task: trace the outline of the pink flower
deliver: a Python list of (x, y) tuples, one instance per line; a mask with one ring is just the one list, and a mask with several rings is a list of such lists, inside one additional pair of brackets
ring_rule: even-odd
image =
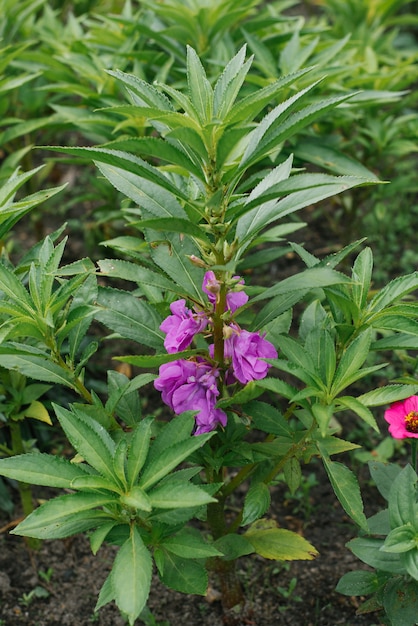
[[(239, 290), (231, 290), (227, 292), (226, 299), (226, 307), (232, 314), (239, 308), (243, 306), (248, 300), (248, 295), (237, 286), (240, 285), (244, 285), (244, 280), (238, 276), (234, 276), (233, 280), (237, 281), (235, 289)], [(220, 284), (213, 271), (206, 272), (203, 280), (202, 289), (208, 296), (209, 302), (215, 307), (218, 294), (220, 290)]]
[(418, 396), (412, 396), (404, 400), (393, 403), (385, 412), (384, 417), (389, 424), (389, 432), (395, 439), (414, 438), (418, 438)]
[(185, 300), (183, 299), (171, 303), (170, 308), (172, 314), (165, 319), (160, 326), (161, 330), (166, 333), (166, 337), (164, 341), (164, 345), (168, 353), (175, 353), (186, 349), (191, 343), (195, 335), (206, 328), (208, 321), (206, 317), (203, 313), (194, 313), (185, 306)]
[(278, 354), (273, 345), (258, 333), (239, 329), (225, 342), (226, 348), (226, 353), (232, 360), (232, 370), (234, 375), (243, 385), (253, 380), (261, 380), (267, 375), (268, 369), (272, 366), (262, 359), (269, 358), (277, 358)]
[(155, 388), (162, 392), (162, 399), (177, 415), (187, 411), (198, 411), (195, 417), (196, 425), (195, 435), (213, 431), (219, 425), (226, 426), (227, 416), (222, 410), (215, 408), (216, 403), (219, 392), (217, 385), (217, 378), (220, 372), (202, 358), (195, 361), (187, 360), (179, 360), (162, 365), (159, 370), (159, 376), (154, 383)]

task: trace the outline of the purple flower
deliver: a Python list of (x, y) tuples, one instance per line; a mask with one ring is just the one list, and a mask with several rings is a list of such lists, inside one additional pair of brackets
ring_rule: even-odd
[(236, 325), (232, 325), (235, 332), (229, 338), (225, 340), (225, 357), (231, 359), (232, 363), (232, 373), (239, 382), (245, 384), (253, 380), (259, 380), (264, 378), (267, 374), (270, 364), (266, 363), (263, 359), (268, 358), (277, 358), (278, 354), (273, 345), (257, 332), (251, 332), (239, 329)]
[(159, 371), (159, 378), (155, 380), (154, 385), (156, 389), (162, 392), (162, 399), (177, 415), (190, 410), (198, 412), (195, 417), (196, 427), (195, 434), (200, 434), (214, 430), (219, 422), (222, 426), (226, 426), (227, 416), (223, 411), (214, 407), (216, 403), (219, 392), (217, 385), (218, 370), (201, 358), (197, 361), (179, 360), (162, 365)]
[[(213, 271), (206, 272), (203, 280), (202, 289), (208, 296), (209, 301), (215, 308), (216, 304), (217, 296), (220, 290), (221, 283), (216, 277)], [(231, 290), (227, 292), (226, 299), (226, 308), (232, 313), (245, 304), (248, 300), (248, 296), (244, 291), (240, 290), (235, 291)], [(236, 281), (236, 286), (240, 285), (244, 285), (244, 280), (238, 276), (234, 276), (232, 280)]]
[(202, 313), (194, 313), (185, 306), (185, 300), (183, 299), (171, 303), (170, 308), (172, 314), (165, 319), (160, 326), (161, 330), (166, 333), (166, 337), (164, 341), (164, 345), (168, 353), (173, 353), (181, 351), (187, 348), (191, 343), (195, 335), (205, 329), (208, 322), (206, 316)]

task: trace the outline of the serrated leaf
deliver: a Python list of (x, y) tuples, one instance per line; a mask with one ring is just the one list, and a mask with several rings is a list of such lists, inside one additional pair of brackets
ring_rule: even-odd
[(185, 508), (199, 506), (207, 504), (211, 502), (216, 502), (216, 499), (212, 497), (193, 483), (174, 481), (168, 481), (147, 492), (149, 499), (153, 508)]
[(126, 472), (129, 487), (133, 487), (137, 480), (141, 470), (146, 460), (149, 448), (150, 442), (152, 422), (152, 418), (146, 418), (139, 423), (133, 432), (130, 440), (128, 448)]
[(377, 388), (358, 396), (357, 400), (368, 407), (380, 406), (386, 404), (392, 404), (392, 403), (409, 397), (417, 393), (418, 385), (391, 384), (386, 386)]
[(317, 550), (306, 540), (298, 534), (286, 529), (278, 528), (270, 528), (258, 530), (253, 530), (250, 528), (244, 535), (247, 540), (252, 544), (256, 553), (266, 558), (276, 560), (313, 560), (318, 554)]
[(351, 343), (343, 354), (338, 365), (332, 384), (330, 392), (335, 398), (341, 391), (355, 380), (354, 376), (358, 374), (368, 355), (370, 350), (371, 338), (371, 329), (366, 329)]
[(136, 341), (141, 344), (157, 349), (163, 349), (163, 334), (159, 329), (162, 320), (153, 308), (147, 303), (135, 297), (128, 292), (107, 288), (102, 288), (99, 292), (98, 302), (102, 310), (95, 314), (96, 319), (112, 330), (119, 333), (122, 337)]
[(118, 259), (105, 259), (98, 261), (98, 265), (102, 274), (108, 276), (135, 282), (139, 284), (145, 284), (162, 290), (172, 292), (182, 296), (183, 292), (176, 285), (163, 275), (134, 263)]
[(356, 398), (349, 396), (340, 397), (337, 398), (337, 404), (349, 409), (358, 415), (370, 426), (377, 432), (379, 432), (379, 428), (372, 412), (361, 402)]
[(366, 518), (363, 511), (363, 505), (359, 485), (355, 476), (346, 466), (339, 462), (331, 461), (323, 454), (320, 442), (318, 440), (317, 444), (322, 456), (323, 463), (334, 491), (343, 508), (346, 512), (363, 530), (368, 531), (368, 526)]
[(311, 290), (317, 288), (321, 288), (337, 284), (347, 283), (349, 280), (345, 275), (328, 268), (310, 268), (304, 271), (283, 280), (272, 286), (253, 298), (252, 303), (292, 292), (303, 290)]
[(213, 91), (199, 58), (193, 48), (187, 45), (187, 76), (189, 95), (192, 102), (202, 124), (208, 123), (212, 119), (213, 105)]
[(108, 521), (110, 515), (100, 510), (96, 510), (96, 507), (114, 504), (115, 500), (112, 496), (94, 493), (85, 493), (80, 492), (73, 494), (60, 496), (46, 502), (36, 509), (17, 526), (12, 532), (16, 534), (43, 539), (54, 539), (67, 537), (84, 531), (90, 528), (99, 526), (104, 520)]
[(254, 552), (254, 547), (244, 536), (231, 533), (223, 536), (216, 540), (214, 545), (224, 554), (224, 560), (234, 560), (242, 556), (250, 554)]
[(245, 62), (246, 46), (244, 45), (233, 58), (229, 61), (221, 75), (216, 82), (214, 90), (214, 116), (222, 120), (228, 113), (233, 105), (252, 63), (252, 58)]
[(195, 559), (206, 558), (218, 556), (222, 556), (223, 553), (221, 552), (212, 545), (205, 542), (199, 532), (191, 528), (184, 528), (182, 530), (162, 541), (161, 546), (166, 550), (181, 557)]
[[(153, 215), (157, 217), (170, 217), (187, 218), (186, 214), (174, 194), (163, 187), (162, 184), (158, 185), (121, 168), (101, 163), (95, 163), (102, 173), (116, 189), (135, 202), (139, 207), (143, 207)], [(179, 191), (177, 195), (181, 195)]]
[(242, 521), (241, 522), (241, 526), (245, 526), (252, 523), (264, 515), (270, 506), (270, 491), (266, 484), (262, 482), (253, 482), (250, 487), (245, 497), (244, 504)]
[(129, 539), (122, 545), (116, 556), (111, 572), (111, 581), (114, 598), (118, 607), (128, 618), (130, 625), (132, 626), (144, 607), (147, 601), (151, 585), (152, 567), (152, 561), (151, 556), (143, 541), (137, 528), (132, 525)]
[(112, 520), (112, 521), (103, 524), (90, 534), (89, 538), (90, 542), (90, 546), (93, 554), (95, 556), (109, 533), (112, 529), (118, 522)]
[(398, 527), (410, 523), (416, 525), (415, 519), (416, 515), (417, 475), (411, 466), (407, 465), (396, 477), (390, 489), (388, 501), (390, 518), (392, 528)]
[(165, 232), (161, 234), (161, 243), (151, 250), (151, 255), (154, 262), (178, 285), (182, 288), (185, 297), (189, 296), (194, 301), (203, 303), (203, 297), (201, 288), (204, 274), (203, 270), (192, 264), (189, 258), (191, 255), (199, 256), (199, 251), (195, 244), (188, 238), (182, 238), (176, 233)]
[(18, 349), (12, 347), (8, 348), (4, 343), (0, 350), (0, 366), (4, 367), (11, 370), (16, 370), (25, 376), (34, 379), (63, 385), (67, 387), (74, 388), (74, 380), (70, 372), (65, 370), (58, 365), (51, 361), (45, 356), (25, 353)]
[(86, 414), (79, 410), (70, 411), (54, 404), (53, 406), (59, 421), (70, 443), (85, 460), (104, 476), (113, 482), (117, 481), (112, 468), (112, 461), (115, 450), (115, 445), (112, 439), (103, 426)]
[(206, 595), (208, 580), (208, 575), (203, 565), (191, 559), (183, 558), (167, 551), (161, 551), (161, 561), (159, 569), (162, 582), (170, 588), (184, 593), (191, 594)]
[(63, 458), (42, 453), (25, 453), (27, 454), (13, 456), (8, 458), (0, 459), (0, 475), (20, 481), (35, 485), (65, 488), (71, 488), (72, 481), (77, 478), (86, 476), (85, 471), (80, 467)]
[(185, 459), (193, 452), (201, 447), (213, 436), (213, 432), (207, 434), (190, 437), (189, 439), (181, 441), (166, 449), (162, 455), (155, 458), (145, 465), (139, 483), (144, 490), (148, 489), (158, 482)]
[(211, 244), (204, 230), (197, 225), (185, 219), (179, 218), (158, 218), (154, 219), (146, 219), (139, 222), (135, 222), (132, 224), (142, 230), (149, 228), (158, 231), (170, 231), (179, 233), (183, 235), (187, 235), (202, 242), (208, 246), (212, 245)]
[(400, 298), (414, 290), (418, 289), (418, 272), (413, 272), (413, 273), (396, 278), (391, 281), (373, 297), (369, 304), (369, 312), (374, 315), (393, 303)]
[(152, 509), (152, 505), (150, 499), (143, 489), (135, 485), (129, 492), (121, 496), (120, 500), (123, 505), (129, 507), (142, 511), (150, 512)]

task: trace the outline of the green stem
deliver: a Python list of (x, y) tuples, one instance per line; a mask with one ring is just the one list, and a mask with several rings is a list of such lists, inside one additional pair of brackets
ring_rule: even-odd
[(417, 467), (417, 439), (415, 438), (411, 438), (411, 463), (414, 470), (416, 473)]

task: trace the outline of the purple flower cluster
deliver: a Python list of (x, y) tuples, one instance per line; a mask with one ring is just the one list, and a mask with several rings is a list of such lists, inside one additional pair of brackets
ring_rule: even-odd
[[(197, 411), (195, 435), (212, 431), (219, 424), (225, 427), (227, 419), (226, 414), (215, 406), (219, 395), (218, 381), (220, 377), (220, 370), (214, 363), (201, 357), (187, 359), (181, 359), (162, 365), (154, 387), (161, 392), (163, 401), (177, 414), (190, 410)], [(225, 365), (224, 380), (227, 385), (238, 382), (244, 385), (253, 380), (259, 380), (265, 377), (270, 366), (264, 359), (277, 357), (277, 352), (273, 345), (258, 333), (242, 330), (234, 321), (225, 327), (224, 353)], [(211, 323), (211, 315), (215, 310), (221, 286), (213, 271), (207, 271), (201, 289), (207, 294), (209, 302), (208, 312), (192, 311), (185, 306), (185, 300), (178, 300), (170, 305), (171, 314), (161, 324), (160, 329), (166, 333), (164, 345), (168, 353), (173, 354), (187, 349), (191, 344), (196, 334), (203, 332)], [(233, 286), (226, 294), (226, 309), (232, 315), (248, 301), (248, 295), (241, 289), (244, 282), (240, 277), (235, 276)], [(209, 348), (209, 356), (213, 359), (214, 347), (212, 344)]]
[(154, 383), (157, 390), (161, 391), (163, 401), (177, 414), (190, 410), (199, 411), (195, 417), (196, 423), (195, 435), (212, 431), (219, 424), (225, 427), (227, 419), (226, 414), (215, 406), (219, 392), (216, 379), (219, 375), (219, 371), (203, 359), (199, 358), (195, 360), (178, 360), (160, 366), (159, 377)]

